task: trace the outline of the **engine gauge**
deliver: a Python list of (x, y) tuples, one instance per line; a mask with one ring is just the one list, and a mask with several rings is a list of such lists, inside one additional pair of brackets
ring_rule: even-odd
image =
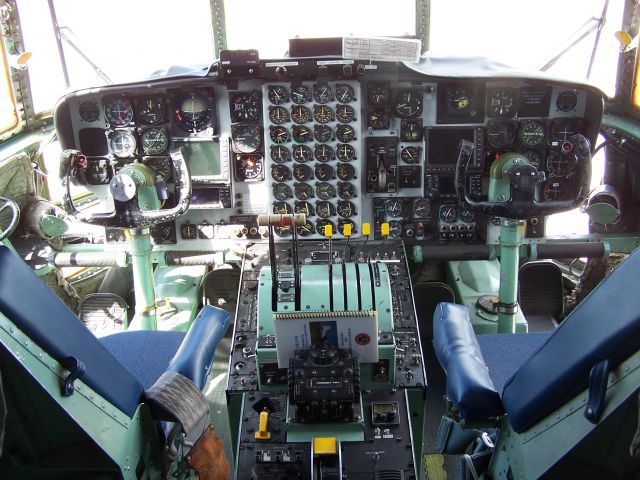
[(296, 231), (298, 235), (304, 237), (313, 234), (315, 230), (313, 223), (308, 220), (307, 220), (304, 225), (297, 225), (296, 227)]
[(114, 155), (119, 158), (125, 158), (132, 157), (135, 153), (137, 144), (135, 136), (130, 132), (126, 130), (116, 130), (110, 140), (111, 149)]
[(356, 231), (356, 226), (354, 222), (352, 220), (343, 218), (339, 218), (337, 222), (338, 230), (340, 234), (344, 235), (344, 231), (347, 224), (351, 226), (351, 230), (352, 234), (357, 232)]
[(287, 128), (283, 126), (269, 126), (270, 139), (276, 144), (282, 144), (286, 143), (290, 141), (290, 137), (289, 132)]
[(340, 163), (337, 167), (337, 177), (341, 180), (347, 181), (352, 180), (355, 176), (355, 168), (351, 164), (347, 163)]
[(315, 211), (314, 206), (310, 203), (306, 201), (299, 201), (295, 202), (294, 209), (295, 214), (305, 214), (307, 218), (315, 215)]
[(348, 182), (338, 182), (338, 194), (340, 198), (345, 199), (350, 199), (355, 197), (356, 193), (354, 185)]
[(353, 87), (347, 84), (336, 84), (335, 95), (337, 101), (344, 104), (349, 103), (355, 100), (355, 91)]
[(136, 102), (137, 112), (138, 118), (141, 123), (148, 125), (156, 125), (162, 122), (165, 117), (165, 108), (164, 101), (160, 98), (150, 96), (138, 99)]
[(421, 120), (402, 120), (401, 124), (400, 135), (402, 141), (417, 142), (422, 140), (422, 125)]
[(295, 183), (294, 188), (295, 197), (300, 200), (307, 200), (313, 197), (313, 188), (309, 184), (305, 183)]
[(165, 157), (158, 158), (148, 158), (144, 160), (144, 164), (151, 168), (155, 172), (156, 178), (166, 182), (168, 182), (172, 175), (172, 167), (171, 163), (169, 159)]
[(427, 199), (419, 198), (414, 200), (413, 207), (413, 213), (414, 217), (422, 219), (429, 217), (431, 210), (431, 202)]
[(307, 162), (311, 159), (313, 154), (310, 148), (305, 145), (294, 145), (292, 148), (293, 153), (293, 157), (295, 161), (303, 163)]
[(356, 215), (356, 209), (355, 205), (351, 202), (346, 200), (341, 200), (337, 202), (337, 209), (336, 207), (337, 212), (341, 217), (348, 218)]
[(313, 88), (313, 99), (317, 102), (321, 104), (325, 104), (330, 102), (334, 100), (334, 94), (332, 89), (327, 85), (320, 84), (316, 84)]
[(575, 154), (571, 151), (566, 152), (562, 151), (552, 151), (547, 160), (547, 168), (550, 176), (561, 177), (569, 177), (574, 175), (577, 169), (578, 160)]
[(489, 89), (487, 93), (487, 101), (486, 105), (487, 111), (487, 115), (491, 118), (511, 118), (516, 114), (517, 98), (517, 89), (504, 87), (506, 88), (499, 88)]
[(313, 137), (314, 137), (316, 141), (323, 143), (330, 142), (333, 138), (333, 131), (331, 127), (327, 125), (314, 125)]
[(252, 122), (260, 119), (261, 105), (260, 93), (257, 91), (253, 91), (249, 92), (238, 92), (230, 94), (229, 106), (231, 119), (232, 123), (243, 122)]
[(289, 161), (291, 157), (290, 151), (287, 147), (280, 145), (271, 146), (270, 151), (270, 156), (272, 160), (276, 163), (283, 163)]
[(284, 107), (280, 106), (270, 106), (268, 115), (269, 119), (273, 124), (277, 125), (281, 125), (285, 123), (289, 122), (290, 119), (288, 110)]
[(339, 141), (345, 143), (353, 142), (356, 138), (356, 133), (353, 127), (349, 125), (343, 125), (341, 124), (336, 126), (336, 136)]
[(203, 94), (194, 92), (188, 92), (177, 97), (174, 115), (176, 125), (183, 130), (189, 132), (198, 132), (204, 130), (210, 126), (212, 122), (212, 116), (211, 107), (208, 99)]
[(535, 120), (525, 120), (520, 123), (518, 134), (518, 139), (523, 146), (530, 147), (535, 147), (544, 144), (546, 137), (546, 128), (543, 122)]
[(168, 147), (169, 143), (169, 139), (165, 129), (161, 128), (151, 128), (144, 131), (141, 135), (141, 141), (143, 150), (146, 154), (153, 155), (157, 155), (163, 153)]
[(312, 141), (313, 137), (311, 130), (307, 127), (303, 125), (294, 125), (292, 128), (292, 136), (294, 141), (300, 143), (306, 143)]
[(264, 161), (262, 156), (257, 154), (236, 154), (235, 157), (236, 173), (239, 180), (263, 180), (263, 165)]
[(313, 172), (308, 165), (302, 163), (298, 163), (293, 166), (293, 178), (301, 182), (305, 182), (313, 178)]
[(311, 111), (306, 107), (302, 105), (292, 106), (291, 113), (291, 118), (295, 123), (302, 124), (310, 121), (311, 117)]
[(402, 215), (403, 207), (402, 202), (398, 199), (389, 199), (384, 202), (384, 207), (386, 215), (392, 217), (401, 217)]
[(398, 93), (395, 98), (393, 109), (395, 115), (401, 118), (414, 118), (420, 115), (423, 109), (423, 97), (422, 92), (415, 90), (406, 90)]
[(470, 210), (466, 208), (459, 208), (458, 212), (458, 216), (461, 221), (465, 223), (470, 223), (474, 222), (475, 218), (475, 213)]
[(545, 201), (555, 201), (561, 199), (563, 192), (563, 188), (564, 186), (563, 181), (557, 178), (552, 178), (547, 181), (544, 185), (543, 190), (543, 197)]
[(472, 93), (466, 87), (450, 87), (446, 89), (446, 103), (449, 110), (452, 114), (465, 114), (470, 112), (474, 109), (476, 102)]
[(122, 98), (117, 98), (106, 104), (105, 109), (105, 115), (108, 122), (115, 126), (124, 126), (129, 124), (133, 118), (133, 109), (129, 100)]
[(289, 93), (286, 87), (279, 85), (273, 85), (268, 87), (268, 98), (271, 103), (275, 105), (281, 105), (288, 102), (290, 97), (289, 98)]
[(389, 221), (389, 236), (392, 238), (397, 238), (401, 237), (402, 233), (402, 225), (401, 221), (396, 220), (393, 220)]
[(333, 110), (329, 106), (325, 105), (315, 105), (313, 109), (313, 117), (316, 122), (324, 124), (329, 122), (333, 120), (334, 118)]
[(291, 235), (291, 227), (289, 226), (276, 226), (275, 228), (274, 226), (274, 231), (278, 236), (282, 237), (286, 237), (290, 235)]
[(95, 102), (89, 101), (85, 101), (80, 104), (78, 108), (78, 112), (80, 116), (84, 121), (89, 122), (93, 122), (99, 119), (100, 113), (99, 107)]
[(421, 156), (421, 148), (414, 146), (407, 146), (402, 149), (400, 155), (402, 160), (408, 164), (414, 164), (419, 163)]
[(261, 146), (262, 140), (262, 128), (258, 125), (236, 125), (231, 127), (232, 146), (234, 151), (240, 153), (253, 153)]
[(316, 179), (323, 181), (330, 180), (334, 177), (334, 172), (333, 167), (325, 163), (320, 163), (315, 166), (315, 175)]
[(314, 148), (314, 156), (317, 161), (322, 162), (328, 162), (334, 158), (334, 154), (333, 150), (329, 145), (323, 144), (316, 144)]
[(374, 84), (369, 85), (367, 96), (369, 105), (382, 105), (387, 103), (389, 99), (389, 94), (388, 87), (384, 84)]
[(486, 135), (488, 143), (494, 148), (499, 149), (503, 149), (509, 147), (515, 141), (516, 133), (516, 127), (517, 125), (515, 121), (507, 121), (489, 120), (486, 129)]
[(338, 144), (336, 148), (337, 156), (339, 160), (344, 162), (348, 162), (354, 159), (356, 154), (354, 147), (348, 144)]
[(323, 218), (328, 218), (334, 216), (336, 214), (334, 205), (328, 201), (322, 201), (316, 204), (316, 213), (318, 217)]
[(333, 231), (335, 231), (335, 226), (332, 221), (331, 221), (327, 219), (319, 219), (316, 223), (316, 230), (317, 234), (323, 236), (321, 237), (325, 237), (326, 227), (330, 225), (331, 226)]
[(272, 165), (271, 174), (272, 178), (278, 182), (282, 182), (287, 181), (291, 179), (291, 173), (288, 167), (282, 164), (278, 164), (273, 166)]
[(390, 118), (388, 110), (385, 108), (377, 108), (369, 111), (367, 119), (368, 121), (368, 127), (374, 130), (378, 130), (390, 128)]
[(311, 95), (310, 91), (308, 87), (303, 85), (298, 85), (291, 88), (291, 101), (296, 104), (300, 105), (311, 101)]
[(349, 105), (344, 104), (340, 104), (336, 106), (336, 118), (339, 122), (343, 123), (347, 123), (352, 122), (355, 118), (355, 110)]
[(578, 101), (578, 96), (574, 90), (564, 90), (558, 94), (556, 101), (556, 106), (558, 110), (564, 112), (568, 112), (575, 109), (577, 105)]
[(326, 182), (320, 182), (315, 185), (316, 196), (321, 200), (328, 200), (335, 197), (335, 188), (330, 184)]
[(293, 213), (293, 209), (292, 208), (288, 203), (281, 201), (273, 203), (273, 210), (272, 210), (274, 214), (288, 215)]
[(291, 188), (287, 185), (283, 183), (277, 183), (272, 186), (273, 191), (273, 195), (276, 200), (284, 201), (292, 197), (292, 193)]
[(518, 151), (520, 153), (528, 159), (531, 165), (535, 167), (536, 169), (540, 169), (541, 163), (541, 157), (539, 153), (537, 151), (533, 150), (526, 149), (522, 149)]
[(453, 223), (458, 219), (458, 214), (456, 206), (452, 205), (442, 205), (440, 208), (438, 213), (440, 221), (447, 223)]

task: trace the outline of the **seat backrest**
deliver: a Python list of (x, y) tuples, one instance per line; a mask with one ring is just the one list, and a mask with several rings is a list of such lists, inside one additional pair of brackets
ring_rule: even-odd
[(522, 432), (558, 408), (586, 388), (589, 375), (593, 366), (605, 359), (610, 359), (614, 367), (637, 351), (640, 346), (640, 305), (638, 298), (640, 271), (640, 248), (633, 253), (592, 291), (567, 317), (548, 339), (506, 383), (502, 395), (503, 404), (515, 431)]
[(55, 359), (60, 362), (69, 357), (73, 357), (85, 364), (87, 370), (80, 379), (111, 403), (129, 416), (133, 416), (141, 398), (144, 388), (96, 338), (30, 268), (26, 263), (7, 247), (0, 244), (0, 311), (7, 317), (34, 342)]

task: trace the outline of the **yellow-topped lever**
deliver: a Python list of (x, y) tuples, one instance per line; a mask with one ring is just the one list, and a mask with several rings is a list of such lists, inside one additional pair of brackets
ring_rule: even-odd
[(388, 222), (387, 224), (386, 222), (381, 224), (381, 236), (386, 239), (389, 235), (390, 231), (390, 227)]
[(371, 232), (371, 228), (369, 223), (363, 223), (362, 228), (362, 235), (367, 238), (369, 237)]
[(330, 238), (333, 236), (333, 226), (329, 224), (327, 225), (325, 225), (324, 232), (325, 237)]
[(352, 225), (348, 223), (345, 223), (343, 227), (343, 236), (347, 237), (348, 239), (352, 234)]
[(271, 440), (271, 432), (268, 431), (269, 417), (269, 412), (265, 410), (265, 411), (260, 412), (259, 419), (259, 426), (258, 431), (254, 433), (255, 440)]

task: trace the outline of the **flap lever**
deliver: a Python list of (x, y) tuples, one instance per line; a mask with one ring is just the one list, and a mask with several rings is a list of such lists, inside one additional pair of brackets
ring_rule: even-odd
[(585, 418), (590, 422), (595, 424), (599, 421), (604, 409), (608, 378), (610, 369), (609, 368), (610, 363), (609, 359), (605, 359), (592, 367), (589, 377), (588, 386), (588, 398), (584, 413)]

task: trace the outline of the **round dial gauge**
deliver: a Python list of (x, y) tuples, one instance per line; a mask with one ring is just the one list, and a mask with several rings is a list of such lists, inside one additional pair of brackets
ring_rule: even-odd
[(564, 186), (563, 181), (557, 178), (552, 178), (547, 181), (544, 185), (543, 190), (543, 197), (545, 201), (553, 201), (560, 200), (562, 197)]
[(272, 210), (274, 214), (292, 214), (293, 211), (291, 207), (288, 203), (281, 201), (277, 202), (275, 202), (273, 206), (273, 210)]
[(446, 94), (446, 101), (450, 112), (458, 114), (470, 112), (475, 106), (475, 99), (469, 90), (463, 87), (452, 87), (447, 89)]
[(397, 94), (393, 106), (394, 113), (401, 118), (414, 118), (420, 115), (423, 109), (423, 97), (422, 92), (414, 90), (406, 90)]
[(341, 105), (337, 105), (336, 110), (336, 118), (339, 122), (343, 123), (347, 123), (352, 122), (355, 118), (355, 110), (350, 105), (342, 104)]
[(501, 149), (508, 147), (515, 141), (516, 133), (516, 123), (511, 121), (505, 121), (489, 120), (486, 129), (486, 135), (488, 143), (494, 148)]
[(142, 147), (145, 153), (151, 155), (155, 155), (163, 153), (167, 148), (169, 144), (169, 139), (164, 128), (151, 128), (144, 131), (141, 135), (141, 139)]
[(458, 217), (457, 208), (452, 205), (442, 205), (439, 210), (439, 218), (442, 222), (447, 223), (452, 223), (456, 221)]
[(252, 92), (239, 92), (232, 95), (230, 101), (230, 109), (231, 119), (233, 123), (240, 122), (247, 122), (256, 121), (260, 119), (261, 104), (259, 92), (254, 91)]
[(263, 159), (261, 155), (255, 154), (236, 154), (236, 162), (237, 172), (240, 177), (245, 180), (253, 180), (261, 177), (263, 172)]
[(270, 155), (272, 160), (277, 163), (283, 163), (289, 161), (291, 154), (287, 147), (280, 145), (275, 146), (271, 146), (270, 151)]
[(392, 220), (390, 221), (389, 222), (389, 236), (392, 238), (399, 238), (402, 234), (402, 224), (400, 221), (396, 220)]
[(303, 163), (309, 161), (312, 157), (313, 154), (310, 148), (304, 145), (294, 145), (292, 148), (293, 153), (293, 157), (295, 161)]
[(314, 227), (313, 223), (308, 220), (307, 220), (304, 225), (297, 225), (296, 227), (296, 231), (298, 235), (304, 237), (313, 234), (315, 230)]
[(323, 218), (328, 218), (335, 215), (335, 207), (328, 201), (322, 201), (316, 204), (316, 213), (318, 217)]
[(306, 164), (298, 163), (293, 166), (293, 175), (294, 179), (299, 181), (304, 182), (313, 178), (313, 173), (310, 167)]
[(510, 118), (514, 116), (516, 112), (517, 98), (515, 89), (507, 88), (498, 88), (489, 91), (487, 95), (487, 115), (492, 118)]
[(334, 154), (333, 149), (329, 146), (325, 144), (316, 144), (314, 148), (314, 158), (320, 162), (328, 162), (334, 158)]
[(307, 218), (315, 215), (315, 211), (314, 206), (310, 203), (306, 201), (299, 201), (295, 202), (294, 209), (295, 214), (305, 214)]
[(311, 130), (307, 127), (302, 125), (296, 125), (292, 127), (292, 134), (293, 140), (299, 143), (306, 143), (312, 141), (312, 134)]
[(171, 163), (168, 158), (149, 158), (144, 161), (144, 164), (151, 168), (156, 174), (156, 178), (166, 182), (171, 178), (172, 168)]
[(274, 232), (280, 237), (286, 237), (290, 235), (291, 235), (291, 227), (289, 226), (277, 226), (275, 227), (274, 228)]
[(177, 125), (183, 130), (190, 132), (198, 132), (203, 130), (210, 126), (211, 122), (211, 111), (209, 101), (201, 94), (193, 92), (189, 92), (178, 97), (175, 112), (175, 120)]
[(346, 200), (341, 200), (337, 202), (337, 209), (336, 207), (337, 212), (341, 217), (348, 218), (356, 215), (356, 209), (355, 205), (351, 202)]
[(354, 147), (348, 144), (339, 144), (336, 148), (337, 158), (341, 161), (348, 162), (354, 159), (356, 153)]
[(285, 200), (292, 197), (292, 193), (291, 188), (287, 185), (283, 183), (277, 183), (273, 185), (273, 195), (276, 200), (284, 201)]
[(124, 126), (129, 124), (133, 118), (133, 109), (130, 102), (126, 99), (120, 98), (114, 100), (106, 105), (105, 110), (105, 115), (108, 122), (115, 126)]
[(390, 124), (390, 118), (387, 110), (383, 108), (379, 108), (373, 110), (369, 112), (368, 117), (368, 126), (373, 129), (385, 129), (389, 128)]
[(291, 175), (290, 171), (288, 167), (282, 164), (278, 164), (271, 167), (271, 175), (273, 179), (278, 182), (283, 182), (291, 179)]
[(368, 90), (368, 103), (372, 105), (379, 105), (386, 104), (389, 99), (389, 94), (388, 89), (385, 85), (375, 84), (371, 84)]
[(351, 230), (352, 234), (356, 233), (356, 226), (354, 222), (352, 220), (343, 218), (339, 218), (337, 223), (338, 225), (338, 230), (340, 234), (344, 235), (344, 229), (347, 224), (351, 225)]
[(345, 199), (350, 199), (354, 197), (356, 193), (354, 185), (348, 182), (338, 182), (338, 194), (340, 198)]
[(78, 113), (83, 120), (87, 122), (93, 122), (99, 119), (100, 111), (98, 105), (94, 102), (88, 101), (84, 101), (86, 102), (81, 103), (78, 109)]
[(341, 180), (347, 181), (353, 179), (355, 176), (355, 168), (351, 164), (345, 163), (340, 163), (337, 167), (337, 177)]
[(260, 125), (239, 125), (231, 127), (231, 133), (234, 152), (245, 153), (253, 153), (261, 146), (262, 138), (262, 131)]
[(552, 152), (547, 159), (547, 168), (550, 176), (561, 177), (570, 177), (576, 172), (578, 160), (575, 154), (571, 152), (566, 153), (556, 152)]
[(327, 123), (333, 120), (334, 116), (333, 115), (333, 111), (330, 106), (324, 105), (315, 105), (313, 109), (313, 117), (316, 122), (321, 123)]
[(418, 198), (414, 201), (413, 206), (413, 211), (414, 217), (422, 219), (426, 218), (430, 215), (431, 209), (431, 202), (427, 199)]
[(403, 121), (401, 127), (401, 140), (406, 141), (413, 142), (420, 141), (422, 137), (422, 127), (419, 121), (413, 120), (409, 120), (407, 121)]
[(287, 128), (283, 126), (269, 126), (270, 139), (276, 144), (283, 144), (289, 142), (290, 140), (289, 132)]
[(345, 84), (336, 84), (335, 96), (337, 101), (344, 104), (349, 103), (355, 100), (355, 91), (351, 85)]
[(316, 223), (316, 230), (317, 234), (323, 236), (321, 237), (325, 237), (325, 230), (326, 226), (330, 225), (331, 226), (333, 231), (335, 231), (335, 225), (330, 220), (326, 219), (319, 219)]
[(274, 86), (269, 86), (268, 91), (268, 98), (271, 103), (275, 105), (281, 105), (289, 101), (289, 93), (286, 87), (279, 85), (272, 85)]
[(324, 181), (334, 179), (334, 172), (333, 167), (325, 163), (315, 165), (315, 175), (316, 179)]
[(296, 104), (300, 105), (311, 101), (311, 94), (309, 88), (303, 85), (298, 85), (291, 88), (291, 101)]
[(119, 158), (125, 158), (132, 157), (135, 153), (137, 144), (135, 137), (131, 132), (124, 130), (116, 130), (110, 140), (111, 149), (114, 155)]
[(409, 146), (402, 148), (400, 156), (402, 160), (406, 163), (410, 164), (414, 164), (419, 163), (421, 155), (421, 148), (414, 146)]
[(315, 185), (316, 196), (321, 200), (328, 200), (335, 197), (335, 188), (330, 184), (326, 182), (320, 182)]
[(313, 188), (309, 184), (305, 183), (295, 183), (294, 186), (294, 191), (295, 195), (298, 200), (307, 200), (313, 197)]
[(311, 111), (306, 107), (302, 105), (292, 106), (291, 113), (291, 118), (295, 123), (302, 124), (310, 121), (311, 117)]
[(336, 130), (336, 136), (339, 141), (344, 143), (348, 143), (353, 141), (356, 139), (356, 135), (355, 131), (353, 127), (349, 125), (337, 125)]
[(578, 101), (578, 97), (575, 91), (571, 90), (566, 90), (561, 92), (560, 92), (556, 100), (556, 105), (557, 109), (563, 112), (567, 112), (575, 109), (577, 105)]
[(137, 112), (140, 122), (149, 125), (156, 125), (163, 121), (165, 116), (165, 108), (162, 99), (154, 97), (147, 97), (137, 101)]
[(390, 199), (385, 201), (384, 206), (386, 215), (393, 217), (401, 217), (403, 208), (401, 200), (396, 199)]
[(313, 99), (317, 102), (321, 104), (325, 104), (331, 102), (334, 98), (334, 94), (332, 89), (327, 85), (314, 85), (313, 90)]
[(269, 112), (268, 116), (270, 121), (274, 124), (279, 125), (289, 122), (290, 118), (289, 117), (289, 113), (285, 107), (279, 106), (269, 106)]
[(462, 222), (466, 223), (470, 223), (474, 222), (475, 218), (475, 213), (470, 210), (466, 208), (459, 208), (458, 213), (459, 218)]
[(545, 126), (542, 122), (534, 120), (526, 120), (521, 122), (518, 133), (518, 137), (521, 144), (528, 147), (533, 147), (541, 145), (545, 142), (546, 136), (546, 130)]
[(528, 159), (531, 165), (533, 165), (536, 169), (540, 169), (541, 163), (541, 158), (539, 153), (534, 150), (523, 149), (518, 152), (520, 153)]
[(316, 141), (324, 143), (331, 141), (333, 138), (333, 131), (330, 126), (326, 125), (315, 125), (314, 127), (313, 136)]

